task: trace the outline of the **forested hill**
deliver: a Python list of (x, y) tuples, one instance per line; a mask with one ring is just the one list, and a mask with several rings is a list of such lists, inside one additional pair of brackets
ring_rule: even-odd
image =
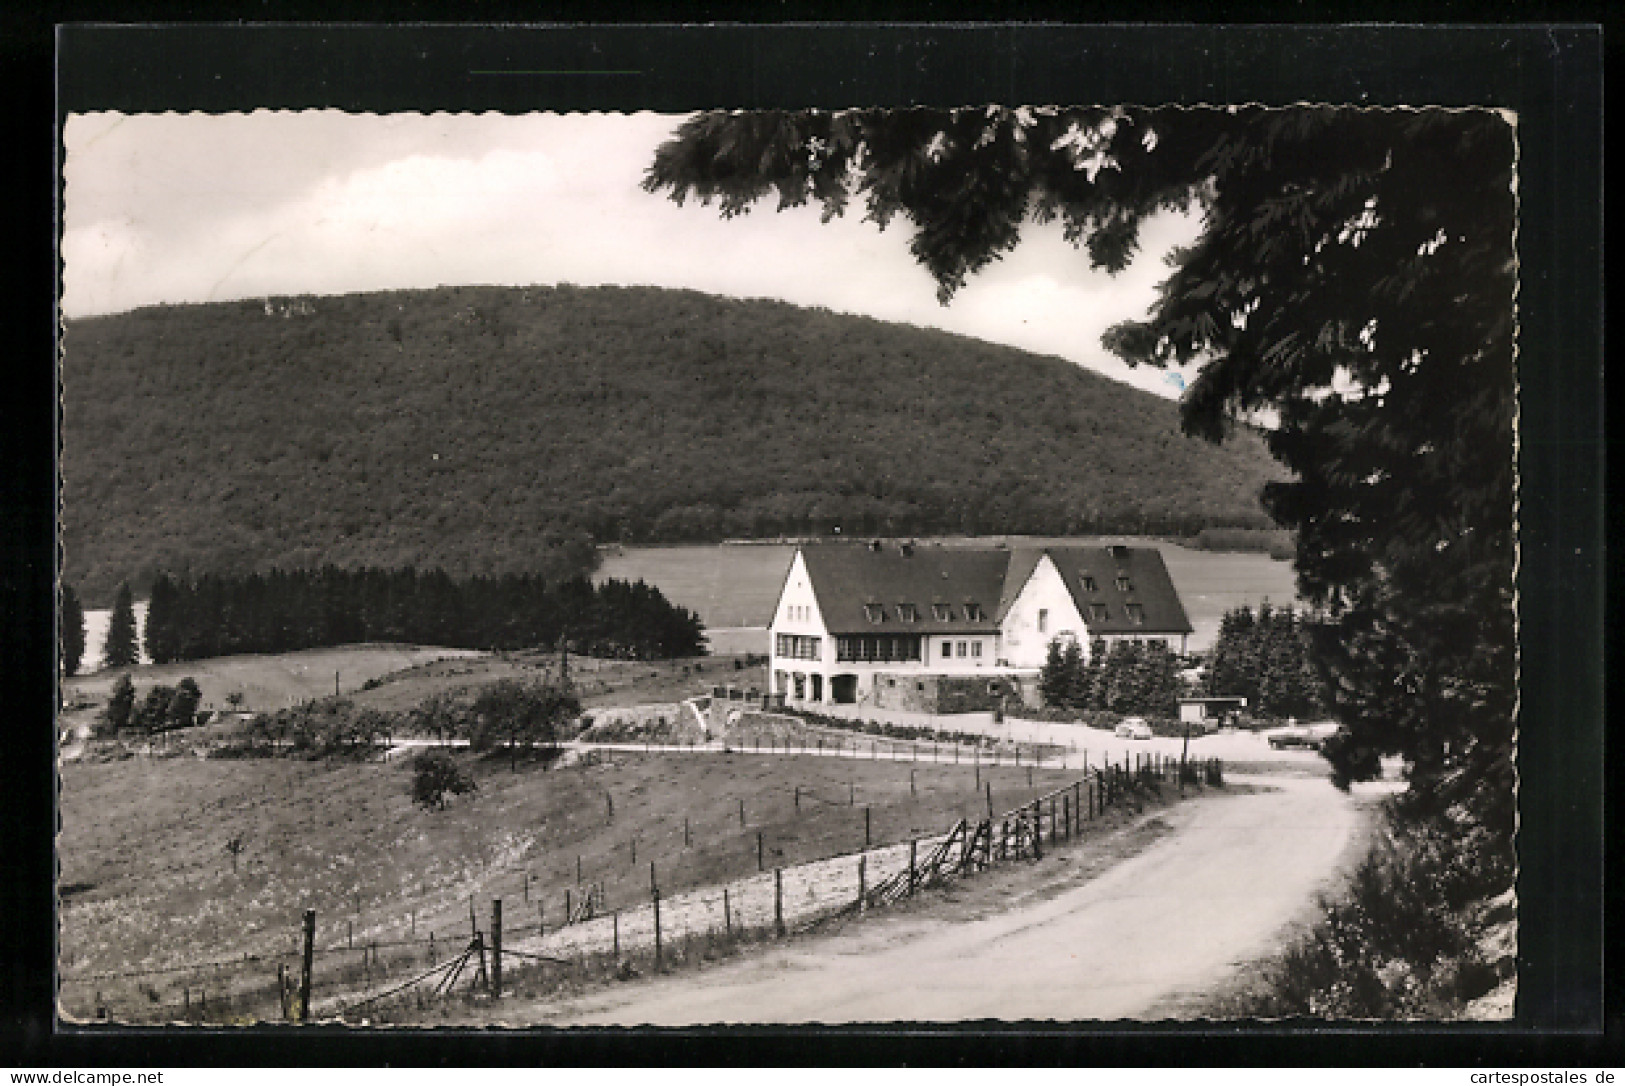
[(453, 574), (563, 570), (582, 561), (582, 541), (667, 542), (804, 533), (1073, 532), (1192, 532), (1204, 526), (1264, 526), (1257, 491), (1278, 470), (1252, 434), (1218, 448), (1179, 435), (1176, 405), (1058, 360), (943, 333), (766, 301), (739, 301), (668, 289), (560, 288), (461, 288), (156, 307), (69, 322), (65, 333), (63, 458), (65, 575), (94, 606), (124, 577), (319, 565), (439, 568)]

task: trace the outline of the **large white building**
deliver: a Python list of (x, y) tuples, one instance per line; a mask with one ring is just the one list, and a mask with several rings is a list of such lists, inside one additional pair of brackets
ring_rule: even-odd
[(796, 550), (770, 624), (770, 691), (793, 703), (872, 704), (878, 707), (946, 712), (980, 709), (1036, 678), (1054, 641), (1077, 640), (1087, 656), (1093, 638), (1159, 640), (1182, 652), (1192, 628), (1157, 549), (1129, 546), (980, 548), (872, 543), (811, 543)]

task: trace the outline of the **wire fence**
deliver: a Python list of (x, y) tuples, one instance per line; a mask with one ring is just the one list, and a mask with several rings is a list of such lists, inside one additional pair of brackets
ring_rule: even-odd
[[(586, 883), (564, 891), (565, 907), (550, 924), (540, 907), (501, 924), (501, 897), (491, 898), (491, 912), (482, 916), (470, 897), (467, 925), (418, 929), (413, 919), (405, 936), (355, 938), (354, 920), (329, 921), (319, 935), (314, 911), (307, 911), (302, 931), (291, 933), (286, 952), (247, 954), (151, 968), (65, 974), (59, 977), (64, 1016), (81, 1020), (221, 1023), (354, 1017), (409, 1000), (419, 1006), (455, 991), (500, 994), (504, 978), (562, 969), (583, 976), (626, 968), (635, 959), (656, 970), (739, 941), (782, 936), (814, 927), (830, 919), (886, 906), (930, 886), (1005, 862), (1041, 859), (1046, 849), (1080, 837), (1126, 799), (1161, 793), (1166, 787), (1203, 788), (1224, 783), (1219, 759), (1189, 761), (1152, 754), (1101, 764), (1012, 808), (997, 810), (991, 781), (986, 782), (984, 809), (940, 832), (852, 850), (663, 896), (657, 863), (650, 863), (646, 899), (629, 907), (611, 908), (603, 884)], [(838, 801), (798, 787), (795, 801), (838, 805)]]

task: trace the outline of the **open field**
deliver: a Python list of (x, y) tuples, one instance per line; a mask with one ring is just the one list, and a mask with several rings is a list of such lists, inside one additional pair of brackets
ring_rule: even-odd
[[(138, 690), (154, 684), (173, 684), (190, 675), (202, 691), (203, 708), (225, 709), (228, 695), (241, 692), (245, 710), (273, 710), (298, 701), (334, 694), (336, 684), (340, 692), (353, 693), (372, 680), (434, 661), (476, 658), (484, 655), (470, 650), (402, 645), (369, 645), (365, 644), (306, 650), (281, 654), (229, 656), (128, 669)], [(122, 669), (66, 679), (63, 696), (70, 703), (76, 699), (105, 700)]]
[[(271, 655), (246, 655), (128, 669), (138, 693), (157, 683), (173, 684), (190, 675), (202, 690), (204, 708), (227, 709), (225, 698), (232, 692), (243, 693), (245, 711), (273, 710), (297, 701), (332, 695), (336, 672), (340, 691), (362, 705), (397, 711), (411, 708), (433, 693), (471, 689), (505, 678), (536, 680), (557, 673), (558, 657), (549, 653), (506, 653), (494, 655), (457, 649), (387, 645), (355, 645)], [(767, 669), (761, 664), (745, 667), (745, 657), (721, 656), (646, 662), (571, 656), (568, 667), (584, 708), (668, 701), (709, 693), (715, 683), (765, 690)], [(100, 705), (107, 697), (118, 673), (110, 672), (65, 680), (64, 702)], [(63, 724), (89, 723), (95, 712), (63, 713)]]
[[(262, 986), (274, 983), (277, 962), (293, 964), (301, 912), (317, 910), (318, 975), (343, 965), (346, 944), (439, 937), (442, 949), (467, 936), (469, 900), (505, 899), (513, 927), (562, 917), (566, 889), (579, 896), (577, 856), (583, 884), (601, 883), (604, 909), (629, 908), (646, 902), (650, 860), (658, 866), (662, 892), (674, 893), (756, 873), (758, 832), (766, 867), (785, 866), (863, 847), (866, 807), (874, 846), (937, 832), (986, 805), (974, 775), (991, 784), (1001, 810), (1069, 779), (1065, 772), (1017, 769), (784, 756), (618, 754), (597, 763), (544, 770), (539, 764), (463, 756), (481, 786), (442, 812), (425, 812), (409, 802), (410, 762), (308, 762), (289, 759), (226, 761), (182, 757), (76, 762), (62, 766), (61, 929), (64, 1009), (89, 1018), (98, 991), (114, 1018), (174, 1017), (184, 995), (212, 983), (217, 999), (243, 974)], [(190, 963), (241, 962), (223, 975)], [(244, 843), (235, 867), (225, 845), (236, 837)], [(139, 970), (140, 978), (104, 975)]]
[[(719, 627), (719, 646), (765, 652), (766, 636), (747, 629), (766, 627), (795, 548), (788, 544), (761, 543), (656, 547), (627, 547), (606, 555), (597, 576), (646, 581), (658, 587), (672, 602), (696, 611), (707, 627)], [(1193, 651), (1211, 647), (1224, 612), (1245, 603), (1256, 608), (1263, 600), (1282, 607), (1296, 601), (1295, 576), (1289, 563), (1263, 554), (1201, 551), (1164, 540), (1125, 536), (1072, 538), (999, 536), (995, 537), (955, 537), (939, 540), (945, 546), (984, 545), (1000, 542), (1022, 545), (1100, 545), (1119, 542), (1158, 547), (1194, 627), (1189, 646)]]

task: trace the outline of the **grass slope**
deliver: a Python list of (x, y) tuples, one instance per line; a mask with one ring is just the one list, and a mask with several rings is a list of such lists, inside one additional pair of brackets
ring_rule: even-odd
[[(552, 769), (458, 756), (478, 777), (479, 790), (432, 814), (409, 803), (410, 760), (357, 763), (270, 759), (230, 761), (183, 757), (74, 762), (62, 766), (60, 912), (64, 1007), (86, 1018), (99, 991), (116, 1019), (176, 1018), (183, 1001), (207, 986), (217, 1002), (231, 990), (268, 985), (279, 961), (294, 966), (301, 912), (317, 909), (318, 983), (331, 987), (338, 969), (357, 970), (345, 945), (406, 940), (424, 947), (435, 932), (442, 954), (468, 936), (468, 897), (475, 896), (482, 919), (491, 897), (504, 898), (513, 928), (535, 923), (538, 902), (558, 921), (581, 856), (583, 880), (604, 883), (606, 908), (629, 908), (646, 903), (650, 860), (658, 862), (663, 892), (670, 894), (756, 874), (756, 833), (763, 833), (768, 864), (784, 866), (861, 848), (866, 806), (876, 846), (943, 830), (986, 802), (975, 781), (991, 782), (1000, 805), (1012, 805), (1070, 778), (1058, 771), (1017, 769), (787, 756), (630, 754), (595, 764)], [(223, 968), (180, 968), (137, 977), (104, 976), (218, 960)], [(239, 836), (245, 844), (235, 866), (224, 845)], [(693, 840), (684, 847), (685, 817)]]
[(1026, 532), (1056, 534), (1125, 531), (1188, 534), (1210, 525), (1265, 526), (1257, 490), (1279, 471), (1251, 433), (1218, 448), (1179, 435), (1176, 405), (1055, 359), (943, 333), (766, 301), (740, 301), (660, 288), (470, 288), (158, 307), (68, 322), (63, 345), (65, 575), (95, 607), (124, 576), (313, 564), (441, 567), (458, 574), (539, 568), (546, 533), (639, 543), (822, 532)]

